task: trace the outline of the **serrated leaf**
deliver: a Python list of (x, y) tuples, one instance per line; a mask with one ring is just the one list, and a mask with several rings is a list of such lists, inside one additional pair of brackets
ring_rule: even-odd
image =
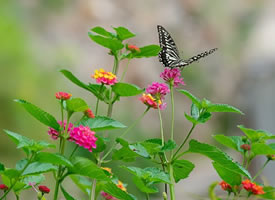
[(98, 35), (92, 34), (94, 33), (89, 32), (88, 34), (91, 39), (98, 44), (113, 51), (114, 52), (123, 48), (124, 46), (121, 41), (114, 38), (109, 38)]
[(224, 180), (224, 181), (232, 186), (236, 185), (240, 185), (242, 180), (241, 175), (238, 173), (236, 173), (228, 168), (226, 168), (216, 162), (212, 162), (213, 166), (222, 180)]
[(150, 57), (157, 56), (161, 49), (158, 45), (146, 45), (148, 46), (141, 47), (139, 52), (132, 52), (126, 55), (125, 57), (128, 58), (137, 58)]
[(9, 169), (5, 169), (7, 170), (1, 172), (1, 174), (2, 174), (10, 179), (12, 179), (18, 177), (20, 175), (20, 171), (19, 171), (15, 169), (11, 169), (13, 168)]
[(90, 30), (100, 35), (107, 37), (113, 38), (114, 36), (112, 33), (107, 31), (103, 28), (99, 26), (97, 26), (93, 28)]
[(188, 91), (186, 90), (181, 89), (179, 90), (178, 91), (183, 94), (187, 97), (200, 109), (201, 107), (201, 100), (193, 95)]
[(30, 164), (25, 170), (22, 175), (32, 175), (44, 173), (51, 171), (56, 171), (57, 169), (57, 167), (49, 163), (42, 163), (38, 162), (34, 162)]
[(267, 139), (269, 139), (270, 135), (271, 136), (273, 135), (267, 131), (263, 130), (256, 130), (244, 127), (243, 125), (238, 125), (238, 129), (239, 127), (249, 139), (253, 142), (261, 141)]
[(28, 113), (29, 113), (35, 118), (39, 121), (47, 126), (54, 128), (55, 130), (59, 130), (60, 126), (57, 121), (53, 116), (46, 112), (34, 105), (24, 100), (17, 99), (15, 101), (23, 106)]
[(129, 148), (137, 154), (145, 158), (150, 158), (150, 155), (149, 154), (144, 147), (145, 146), (143, 146), (139, 143), (135, 143), (137, 144), (133, 144), (129, 145)]
[(99, 153), (105, 150), (106, 149), (106, 145), (102, 137), (98, 135), (95, 135), (95, 136), (97, 139), (96, 144), (96, 148), (94, 149), (93, 150), (94, 153)]
[(70, 171), (71, 173), (76, 174), (82, 175), (93, 179), (102, 180), (109, 180), (109, 179), (101, 168), (98, 167), (95, 163), (90, 160), (86, 158), (80, 157), (74, 157), (74, 158), (72, 161), (72, 162), (74, 166)]
[(132, 195), (131, 195), (128, 193), (127, 193), (119, 188), (113, 183), (112, 182), (108, 182), (108, 184), (107, 182), (103, 188), (103, 191), (119, 199), (124, 200), (136, 200), (136, 198)]
[(110, 118), (102, 116), (97, 116), (94, 118), (86, 118), (82, 120), (81, 120), (79, 124), (81, 124), (85, 126), (89, 126), (93, 131), (95, 131), (111, 130), (116, 129), (125, 128), (126, 126), (119, 122)]
[(200, 123), (204, 123), (210, 119), (212, 115), (210, 115), (212, 114), (208, 112), (204, 112), (201, 114), (200, 115), (197, 121)]
[(232, 112), (236, 113), (241, 114), (243, 115), (244, 113), (238, 109), (232, 106), (225, 104), (211, 104), (207, 107), (207, 111), (210, 112)]
[(50, 163), (56, 165), (63, 165), (69, 167), (73, 167), (73, 164), (65, 157), (61, 155), (56, 153), (40, 152), (37, 155), (36, 153), (35, 160), (41, 163)]
[(255, 154), (253, 155), (275, 155), (275, 149), (271, 148), (273, 147), (263, 143), (252, 143), (251, 147), (251, 151)]
[(74, 112), (83, 112), (89, 108), (87, 104), (83, 99), (79, 98), (72, 98), (66, 101), (66, 106), (69, 111)]
[(242, 167), (239, 163), (233, 161), (231, 157), (230, 157), (225, 153), (221, 151), (221, 150), (214, 146), (208, 145), (210, 144), (201, 143), (195, 140), (191, 140), (189, 144), (189, 148), (188, 152), (197, 153), (204, 155), (208, 157), (212, 160), (216, 162), (225, 168), (232, 171), (233, 172), (243, 175), (249, 178), (251, 178), (251, 177), (248, 171)]
[(75, 198), (74, 198), (66, 191), (62, 185), (61, 184), (61, 189), (63, 194), (66, 199), (67, 200), (75, 200)]
[(177, 147), (176, 142), (170, 139), (168, 141), (164, 143), (164, 145), (161, 150), (164, 151), (170, 151), (176, 148)]
[(20, 171), (21, 170), (25, 167), (28, 162), (28, 159), (26, 158), (21, 160), (20, 160), (16, 162), (16, 170)]
[(192, 162), (185, 160), (175, 160), (172, 165), (173, 169), (173, 173), (176, 183), (178, 182), (182, 179), (183, 179), (187, 178), (194, 168), (195, 166)]
[(153, 185), (146, 185), (142, 179), (136, 176), (135, 177), (134, 175), (133, 180), (134, 183), (141, 192), (150, 194), (151, 193), (157, 193), (159, 191), (157, 187)]
[(243, 144), (241, 136), (227, 136), (219, 134), (220, 135), (214, 135), (213, 138), (218, 142), (221, 144), (222, 144), (228, 147), (237, 150), (235, 151), (243, 152), (241, 148), (240, 150), (240, 146)]
[(191, 116), (190, 116), (186, 113), (184, 113), (186, 119), (192, 123), (194, 124), (198, 124), (199, 122)]
[(117, 150), (115, 149), (113, 153), (112, 159), (115, 160), (121, 160), (125, 162), (132, 162), (136, 160), (136, 157), (138, 157), (138, 154), (133, 151), (128, 147), (122, 147), (121, 149)]
[(128, 28), (122, 27), (118, 27), (116, 28), (112, 28), (116, 31), (118, 39), (123, 41), (124, 40), (131, 38), (135, 36), (135, 34), (134, 34), (127, 29)]
[(142, 89), (137, 86), (133, 84), (123, 83), (119, 82), (121, 83), (116, 83), (116, 84), (112, 86), (113, 92), (114, 92), (118, 95), (124, 97), (134, 96), (138, 95), (144, 91), (144, 89)]

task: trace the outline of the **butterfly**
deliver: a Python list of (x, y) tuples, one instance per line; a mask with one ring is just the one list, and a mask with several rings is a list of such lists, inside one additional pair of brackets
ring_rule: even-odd
[(159, 53), (159, 61), (166, 67), (172, 68), (179, 67), (184, 67), (202, 58), (211, 54), (218, 49), (214, 48), (199, 54), (190, 58), (186, 60), (180, 58), (178, 50), (176, 45), (174, 41), (170, 35), (165, 29), (165, 28), (160, 25), (157, 26), (159, 36), (159, 40), (160, 46), (162, 50)]

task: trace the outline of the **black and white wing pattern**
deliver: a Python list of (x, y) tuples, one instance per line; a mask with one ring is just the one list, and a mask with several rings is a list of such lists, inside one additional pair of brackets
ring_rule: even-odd
[(159, 25), (157, 26), (159, 37), (159, 41), (161, 49), (162, 49), (159, 54), (159, 61), (166, 67), (174, 68), (177, 67), (183, 67), (188, 65), (206, 56), (207, 56), (217, 50), (217, 48), (212, 49), (199, 54), (190, 58), (186, 60), (180, 58), (178, 50), (176, 45), (174, 41), (170, 35), (165, 29), (165, 28)]

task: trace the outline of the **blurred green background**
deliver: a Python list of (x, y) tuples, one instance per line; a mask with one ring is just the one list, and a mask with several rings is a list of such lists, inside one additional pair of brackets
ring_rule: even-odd
[[(40, 124), (12, 100), (17, 98), (25, 99), (39, 106), (59, 118), (58, 107), (54, 94), (58, 91), (65, 91), (84, 98), (93, 109), (95, 105), (95, 98), (86, 92), (80, 89), (63, 77), (59, 70), (64, 68), (70, 70), (84, 82), (93, 82), (90, 76), (95, 69), (102, 68), (111, 70), (113, 63), (112, 57), (107, 55), (108, 51), (92, 42), (87, 35), (88, 30), (95, 26), (101, 26), (109, 30), (114, 26), (125, 26), (138, 35), (128, 42), (141, 46), (149, 44), (158, 44), (158, 38), (156, 28), (157, 24), (163, 25), (173, 36), (183, 57), (187, 58), (208, 49), (215, 47), (219, 48), (218, 52), (185, 69), (183, 74), (187, 89), (200, 98), (204, 97), (214, 102), (231, 104), (241, 109), (247, 115), (241, 116), (233, 114), (217, 114), (206, 125), (202, 125), (195, 131), (192, 137), (204, 142), (214, 143), (211, 135), (217, 133), (223, 133), (227, 135), (237, 135), (242, 134), (235, 125), (242, 124), (250, 128), (263, 129), (275, 133), (275, 108), (274, 104), (275, 94), (275, 59), (274, 55), (275, 49), (274, 41), (275, 29), (275, 2), (271, 0), (230, 1), (220, 0), (205, 1), (201, 0), (140, 0), (136, 1), (110, 0), (19, 0), (0, 0), (0, 130), (7, 129), (35, 139), (51, 141), (47, 134), (47, 127)], [(192, 155), (188, 157), (197, 165), (189, 178), (182, 181), (176, 186), (177, 198), (184, 199), (207, 199), (207, 186), (213, 181), (220, 180), (214, 171), (208, 159)], [(141, 87), (145, 87), (153, 81), (160, 81), (159, 75), (163, 68), (156, 58), (133, 60), (130, 64), (126, 80)], [(113, 117), (128, 126), (144, 110), (144, 106), (136, 98), (124, 99), (115, 106)], [(158, 117), (157, 112), (151, 111), (128, 137), (131, 141), (159, 136)], [(0, 131), (0, 161), (8, 167), (14, 167), (16, 163), (23, 155), (2, 131)], [(182, 141), (190, 125), (184, 118), (184, 112), (189, 112), (190, 101), (177, 93), (176, 98), (176, 141)], [(129, 174), (119, 168), (120, 162), (116, 162), (113, 171), (119, 173), (122, 181), (129, 184), (129, 190), (135, 194), (139, 195), (131, 181)], [(274, 163), (268, 166), (262, 177), (265, 181), (275, 186)], [(165, 128), (169, 130), (170, 113), (169, 108), (164, 112)], [(34, 191), (29, 190), (24, 193), (23, 199), (33, 199), (35, 195)], [(45, 184), (54, 189), (52, 177), (48, 175)], [(69, 180), (66, 184), (76, 194), (80, 192)], [(253, 167), (252, 172), (256, 171), (263, 161), (259, 158)], [(143, 166), (147, 165), (140, 159), (136, 166)], [(122, 68), (127, 64), (122, 61)], [(238, 155), (232, 155), (238, 160)]]

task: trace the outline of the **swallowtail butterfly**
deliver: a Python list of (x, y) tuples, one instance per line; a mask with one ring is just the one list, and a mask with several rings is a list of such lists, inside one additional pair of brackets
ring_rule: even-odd
[(207, 56), (217, 50), (217, 48), (214, 48), (199, 54), (190, 58), (186, 60), (180, 58), (178, 50), (176, 45), (174, 41), (168, 32), (162, 26), (158, 25), (157, 27), (159, 36), (159, 41), (161, 49), (162, 49), (159, 54), (159, 61), (166, 67), (174, 68), (177, 67), (184, 67), (206, 56)]

